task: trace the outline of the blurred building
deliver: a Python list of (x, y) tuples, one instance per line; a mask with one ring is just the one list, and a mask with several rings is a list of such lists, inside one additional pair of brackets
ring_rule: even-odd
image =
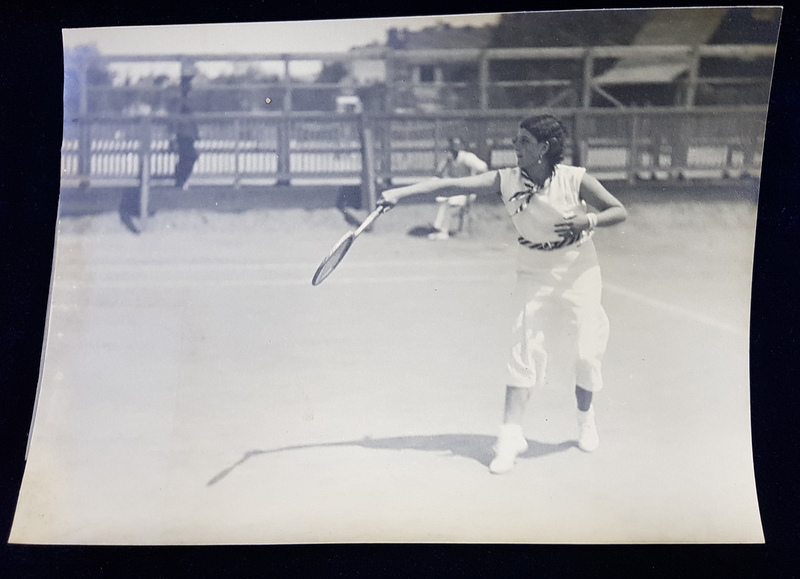
[[(68, 110), (102, 113), (135, 113), (146, 103), (151, 109), (171, 111), (192, 85), (188, 98), (197, 112), (337, 111), (337, 97), (358, 97), (364, 112), (429, 112), (467, 110), (528, 110), (538, 108), (725, 105), (764, 103), (768, 96), (772, 55), (744, 52), (697, 58), (692, 47), (720, 45), (767, 45), (776, 43), (781, 11), (772, 7), (575, 11), (504, 14), (494, 26), (458, 27), (442, 24), (420, 30), (390, 29), (384, 42), (352, 49), (343, 59), (332, 54), (316, 77), (291, 78), (289, 64), (304, 64), (290, 55), (272, 55), (271, 67), (283, 67), (283, 72), (260, 68), (248, 60), (228, 74), (211, 76), (190, 68), (194, 61), (183, 61), (184, 73), (177, 77), (153, 73), (133, 79), (116, 79), (112, 61), (87, 48), (65, 54), (65, 105)], [(620, 55), (618, 47), (642, 48), (641, 52)], [(586, 48), (601, 53), (588, 62)], [(653, 50), (662, 47), (676, 47), (672, 52)], [(563, 50), (575, 53), (565, 58)]]
[[(365, 110), (403, 112), (417, 111), (432, 112), (445, 109), (461, 109), (478, 108), (477, 96), (473, 88), (478, 81), (478, 66), (475, 59), (454, 59), (443, 55), (441, 51), (474, 50), (488, 47), (494, 28), (490, 26), (480, 27), (454, 27), (444, 24), (416, 31), (405, 29), (389, 29), (385, 45), (373, 45), (351, 49), (350, 55), (363, 56), (346, 62), (348, 74), (342, 81), (343, 86), (350, 87), (369, 102), (364, 103)], [(421, 51), (430, 52), (426, 57)]]
[(396, 111), (415, 110), (425, 112), (479, 108), (478, 95), (474, 89), (479, 77), (479, 66), (476, 58), (468, 60), (453, 60), (437, 51), (482, 50), (489, 46), (494, 30), (494, 26), (474, 27), (453, 27), (444, 24), (417, 31), (393, 29), (389, 31), (387, 46), (392, 51), (404, 52), (411, 51), (430, 51), (428, 57), (421, 53), (412, 59), (390, 57), (387, 63), (387, 82), (391, 88), (391, 108)]
[[(735, 59), (707, 58), (698, 63), (691, 51), (667, 54), (651, 54), (644, 52), (618, 59), (604, 72), (593, 79), (607, 101), (606, 105), (621, 104), (628, 106), (663, 106), (705, 104), (749, 104), (764, 102), (771, 68), (770, 63), (747, 58)], [(779, 21), (779, 11), (766, 9), (734, 8), (704, 8), (689, 10), (654, 10), (632, 40), (631, 45), (642, 47), (683, 46), (692, 47), (717, 44), (757, 44), (776, 41)], [(692, 79), (710, 79), (718, 82), (692, 83)], [(767, 81), (756, 87), (758, 76)]]
[[(663, 106), (761, 103), (766, 98), (771, 71), (770, 58), (714, 58), (694, 59), (690, 51), (656, 54), (647, 47), (692, 47), (717, 44), (770, 44), (776, 42), (781, 10), (770, 8), (701, 8), (685, 10), (659, 9), (504, 14), (497, 25), (478, 28), (441, 25), (415, 31), (394, 28), (388, 32), (384, 55), (378, 45), (354, 49), (354, 53), (363, 52), (365, 58), (349, 61), (347, 84), (358, 87), (386, 87), (381, 105), (364, 108), (397, 112), (429, 112), (483, 108), (522, 109), (559, 106), (572, 107), (585, 105), (585, 62), (579, 58), (494, 58), (483, 64), (481, 52), (487, 49), (528, 49), (619, 46), (643, 47), (642, 53), (621, 57), (599, 58), (592, 62), (590, 106)], [(492, 85), (487, 89), (479, 87), (480, 83)]]

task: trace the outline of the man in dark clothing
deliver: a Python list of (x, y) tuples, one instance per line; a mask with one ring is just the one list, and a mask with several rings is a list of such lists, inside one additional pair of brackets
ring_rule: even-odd
[(187, 116), (191, 114), (191, 109), (186, 105), (181, 106), (181, 114), (185, 116), (178, 121), (175, 130), (174, 147), (178, 154), (178, 160), (175, 170), (175, 176), (176, 186), (185, 190), (189, 187), (187, 181), (193, 170), (195, 164), (199, 156), (195, 147), (195, 143), (199, 136), (198, 129), (196, 123)]

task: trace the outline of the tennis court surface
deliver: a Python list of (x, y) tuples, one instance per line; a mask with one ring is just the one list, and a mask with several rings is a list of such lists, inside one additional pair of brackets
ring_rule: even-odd
[(612, 327), (604, 374), (606, 387), (595, 399), (601, 447), (591, 455), (577, 449), (573, 386), (553, 355), (548, 386), (534, 394), (524, 427), (531, 447), (508, 476), (489, 475), (490, 450), (502, 415), (505, 353), (512, 314), (508, 297), (514, 282), (515, 238), (498, 205), (476, 205), (474, 233), (439, 243), (406, 234), (410, 228), (430, 222), (436, 211), (432, 205), (398, 206), (360, 237), (343, 263), (322, 285), (313, 288), (310, 280), (320, 260), (349, 227), (336, 210), (264, 210), (234, 213), (188, 211), (156, 213), (141, 236), (130, 235), (114, 214), (60, 220), (44, 362), (35, 426), (11, 541), (20, 543), (93, 544), (194, 544), (344, 542), (613, 543), (650, 542), (763, 542), (753, 475), (749, 419), (748, 328), (755, 204), (667, 191), (628, 199), (629, 222), (595, 235), (604, 276), (604, 302)]

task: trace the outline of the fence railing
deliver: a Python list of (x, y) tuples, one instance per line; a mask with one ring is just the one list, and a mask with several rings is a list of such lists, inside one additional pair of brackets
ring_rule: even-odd
[[(199, 156), (189, 183), (238, 187), (250, 184), (301, 183), (357, 184), (363, 182), (367, 169), (378, 182), (414, 180), (431, 176), (444, 153), (447, 137), (459, 135), (493, 167), (511, 166), (515, 161), (511, 140), (520, 119), (519, 111), (477, 111), (404, 115), (376, 115), (293, 113), (274, 115), (237, 113), (192, 115), (191, 121), (198, 126), (196, 146)], [(645, 178), (718, 178), (760, 174), (766, 107), (734, 107), (685, 110), (669, 108), (613, 109), (566, 109), (555, 112), (565, 121), (572, 136), (567, 149), (567, 162), (581, 164), (602, 178), (631, 180)], [(94, 116), (75, 119), (65, 125), (61, 165), (63, 186), (140, 186), (144, 168), (151, 186), (171, 185), (178, 154), (170, 145), (173, 125), (188, 118), (176, 116), (152, 117)], [(364, 131), (369, 132), (372, 167), (364, 166)]]

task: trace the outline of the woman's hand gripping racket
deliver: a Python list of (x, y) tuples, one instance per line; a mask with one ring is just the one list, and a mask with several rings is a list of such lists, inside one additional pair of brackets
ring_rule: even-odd
[(334, 270), (342, 260), (358, 236), (365, 230), (383, 213), (389, 210), (393, 206), (385, 203), (380, 205), (367, 216), (357, 229), (349, 231), (336, 243), (328, 254), (322, 261), (316, 271), (312, 279), (312, 285), (316, 286), (322, 283)]

